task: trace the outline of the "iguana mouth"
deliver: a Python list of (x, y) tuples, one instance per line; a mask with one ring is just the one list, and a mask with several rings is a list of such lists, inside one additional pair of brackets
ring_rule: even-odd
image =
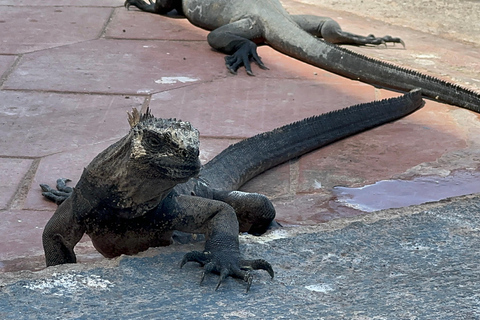
[(166, 163), (163, 161), (160, 163), (154, 165), (150, 165), (150, 167), (155, 176), (167, 177), (170, 180), (186, 181), (193, 177), (198, 176), (201, 166), (200, 160), (197, 157), (196, 161), (181, 164), (175, 163)]

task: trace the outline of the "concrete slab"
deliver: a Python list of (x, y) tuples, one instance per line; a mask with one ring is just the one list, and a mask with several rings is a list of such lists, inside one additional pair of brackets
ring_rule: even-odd
[(257, 318), (262, 319), (439, 319), (479, 319), (480, 310), (478, 274), (480, 269), (477, 259), (480, 252), (478, 197), (466, 197), (435, 204), (378, 212), (361, 218), (343, 219), (309, 228), (297, 228), (280, 230), (260, 238), (241, 237), (241, 248), (247, 257), (260, 257), (272, 262), (276, 273), (273, 280), (264, 272), (257, 271), (250, 292), (245, 294), (245, 284), (238, 280), (227, 278), (218, 291), (214, 291), (218, 276), (208, 275), (202, 285), (198, 284), (203, 270), (196, 264), (188, 264), (179, 270), (178, 263), (189, 250), (200, 249), (199, 245), (178, 245), (149, 251), (138, 257), (124, 257), (108, 262), (58, 266), (34, 273), (0, 274), (0, 315), (5, 319), (31, 319), (41, 315), (43, 319), (71, 318), (106, 319), (120, 318), (219, 319)]
[(0, 54), (16, 54), (29, 52), (61, 46), (68, 44), (81, 42), (86, 40), (98, 38), (101, 34), (105, 25), (113, 10), (109, 8), (86, 8), (64, 7), (36, 7), (35, 12), (32, 12), (31, 7), (15, 6), (0, 6), (0, 21), (2, 21), (0, 31), (1, 46), (0, 47)]

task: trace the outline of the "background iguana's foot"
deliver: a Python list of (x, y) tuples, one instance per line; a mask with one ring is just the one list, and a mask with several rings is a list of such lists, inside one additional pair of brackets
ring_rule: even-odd
[(241, 279), (247, 283), (247, 292), (249, 291), (253, 278), (249, 270), (260, 270), (258, 269), (266, 270), (273, 279), (274, 275), (274, 272), (270, 264), (266, 261), (261, 259), (253, 260), (244, 260), (240, 259), (239, 255), (224, 251), (216, 252), (202, 251), (204, 252), (192, 251), (185, 255), (181, 263), (180, 267), (182, 267), (188, 262), (196, 262), (205, 268), (200, 283), (202, 283), (207, 273), (216, 273), (220, 275), (220, 277), (215, 290), (217, 290), (225, 278), (229, 276)]
[(172, 10), (176, 9), (179, 14), (183, 14), (182, 13), (181, 1), (173, 0), (156, 0), (154, 3), (152, 0), (148, 0), (148, 4), (145, 0), (126, 0), (124, 4), (128, 11), (131, 5), (143, 11), (152, 13), (161, 14), (166, 14)]
[(155, 13), (154, 9), (155, 5), (155, 4), (153, 1), (149, 0), (149, 3), (146, 2), (142, 0), (126, 0), (124, 3), (125, 8), (128, 10), (130, 9), (130, 6), (133, 6), (141, 10), (148, 12)]
[(386, 45), (389, 43), (400, 43), (405, 49), (405, 45), (404, 41), (399, 38), (388, 36), (389, 35), (382, 37), (376, 37), (372, 34), (368, 36), (361, 42), (365, 42), (366, 43), (361, 43), (361, 45)]
[(61, 178), (56, 180), (56, 189), (51, 188), (51, 187), (45, 184), (40, 184), (40, 186), (42, 190), (42, 195), (51, 201), (55, 202), (56, 204), (60, 204), (70, 196), (73, 191), (73, 189), (72, 188), (67, 186), (66, 183), (70, 181), (72, 180), (70, 180), (65, 178)]
[(253, 42), (249, 40), (244, 41), (232, 55), (225, 57), (226, 67), (232, 74), (236, 74), (238, 69), (242, 66), (244, 66), (246, 70), (247, 74), (253, 76), (254, 74), (252, 71), (250, 61), (254, 61), (261, 69), (268, 70), (268, 67), (265, 66), (260, 58), (257, 53), (257, 45)]

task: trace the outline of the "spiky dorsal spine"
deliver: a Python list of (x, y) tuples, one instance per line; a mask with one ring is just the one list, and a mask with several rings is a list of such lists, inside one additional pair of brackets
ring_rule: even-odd
[(131, 127), (132, 128), (136, 126), (137, 124), (141, 122), (155, 117), (152, 115), (149, 107), (144, 108), (143, 106), (142, 108), (139, 112), (136, 108), (132, 108), (132, 112), (131, 113), (127, 112), (128, 117), (128, 121)]

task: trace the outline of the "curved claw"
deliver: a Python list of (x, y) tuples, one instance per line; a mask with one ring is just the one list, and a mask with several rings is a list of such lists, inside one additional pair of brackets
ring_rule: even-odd
[(202, 265), (204, 268), (200, 282), (201, 285), (208, 273), (218, 273), (220, 277), (215, 288), (217, 290), (225, 279), (229, 276), (241, 279), (247, 283), (246, 293), (248, 292), (253, 281), (253, 276), (250, 272), (250, 270), (260, 270), (258, 269), (266, 270), (273, 279), (274, 275), (274, 272), (270, 264), (266, 261), (262, 259), (252, 260), (239, 260), (234, 256), (215, 255), (207, 251), (201, 252), (197, 251), (193, 251), (186, 254), (182, 260), (180, 268), (184, 266), (188, 262), (196, 262)]
[(249, 40), (244, 41), (233, 54), (225, 57), (225, 61), (227, 69), (233, 74), (236, 74), (238, 69), (243, 65), (245, 68), (248, 75), (254, 76), (251, 66), (250, 61), (254, 61), (260, 68), (264, 70), (268, 70), (268, 67), (265, 66), (261, 59), (258, 55), (256, 51), (257, 47), (255, 43)]
[(270, 263), (265, 260), (261, 259), (258, 259), (254, 260), (244, 260), (240, 261), (241, 269), (244, 270), (264, 270), (268, 272), (272, 279), (274, 278), (274, 272), (272, 267)]
[(184, 255), (184, 256), (181, 262), (180, 267), (181, 268), (188, 262), (196, 262), (203, 266), (204, 266), (211, 261), (209, 254), (211, 253), (207, 252), (192, 251)]

